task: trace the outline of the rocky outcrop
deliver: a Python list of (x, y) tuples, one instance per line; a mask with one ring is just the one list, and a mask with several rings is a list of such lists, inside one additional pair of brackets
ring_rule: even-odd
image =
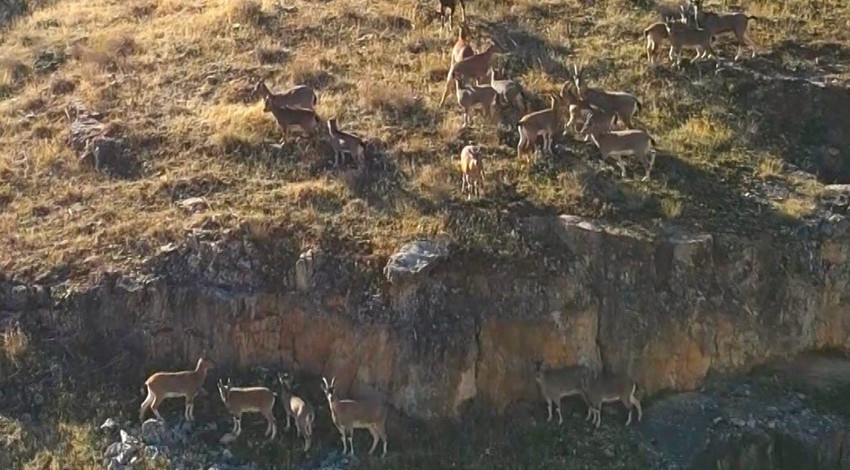
[[(473, 398), (490, 402), (498, 411), (517, 400), (538, 399), (531, 364), (540, 358), (551, 366), (580, 363), (635, 378), (646, 395), (663, 390), (693, 390), (708, 374), (739, 372), (769, 360), (821, 349), (850, 351), (850, 264), (850, 223), (841, 216), (785, 234), (753, 239), (725, 233), (688, 233), (674, 227), (623, 227), (570, 216), (525, 219), (518, 230), (537, 256), (511, 261), (455, 254), (439, 243), (417, 242), (389, 262), (384, 277), (326, 251), (315, 250), (298, 256), (283, 248), (237, 237), (227, 240), (197, 240), (166, 250), (148, 277), (111, 276), (87, 291), (67, 293), (62, 287), (3, 289), (17, 294), (4, 301), (6, 308), (31, 309), (42, 314), (23, 316), (58, 335), (72, 335), (100, 345), (106, 359), (123, 348), (147, 360), (131, 378), (134, 385), (154, 365), (192, 364), (204, 347), (211, 351), (222, 368), (260, 365), (301, 369), (308, 376), (336, 376), (341, 394), (385, 393), (396, 409), (415, 417), (455, 416), (463, 402)], [(40, 298), (51, 295), (57, 305), (46, 308)]]

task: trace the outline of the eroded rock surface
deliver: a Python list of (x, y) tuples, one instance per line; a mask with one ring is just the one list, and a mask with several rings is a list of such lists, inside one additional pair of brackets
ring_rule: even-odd
[[(845, 219), (801, 227), (791, 235), (753, 239), (725, 233), (689, 233), (668, 225), (654, 228), (623, 227), (571, 216), (527, 218), (520, 227), (522, 236), (540, 254), (528, 259), (504, 261), (450, 253), (437, 242), (415, 242), (390, 260), (384, 273), (390, 281), (325, 251), (311, 250), (300, 255), (272, 237), (266, 247), (231, 232), (231, 238), (217, 239), (201, 234), (160, 254), (147, 277), (110, 276), (90, 290), (72, 293), (57, 286), (0, 289), (7, 294), (1, 310), (33, 310), (24, 319), (58, 335), (86, 337), (101, 344), (107, 358), (124, 349), (152, 364), (192, 365), (205, 347), (223, 368), (259, 366), (296, 368), (312, 381), (321, 375), (336, 377), (340, 393), (354, 395), (381, 392), (400, 412), (417, 417), (455, 416), (463, 403), (473, 398), (490, 402), (497, 411), (518, 400), (535, 399), (538, 395), (532, 372), (535, 359), (552, 366), (582, 364), (633, 377), (647, 396), (663, 390), (688, 391), (700, 385), (708, 374), (745, 371), (754, 365), (812, 350), (850, 351), (850, 226)], [(140, 363), (139, 377), (150, 369)]]

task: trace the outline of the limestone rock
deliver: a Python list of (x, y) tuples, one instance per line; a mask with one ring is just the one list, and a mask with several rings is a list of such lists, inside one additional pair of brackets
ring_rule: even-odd
[(404, 245), (394, 254), (390, 258), (384, 270), (385, 277), (392, 283), (411, 278), (425, 273), (439, 262), (448, 256), (448, 249), (444, 244), (437, 242), (425, 240), (419, 240)]
[(145, 444), (160, 445), (169, 444), (173, 439), (172, 433), (164, 422), (154, 419), (149, 419), (143, 423), (141, 429), (141, 439)]

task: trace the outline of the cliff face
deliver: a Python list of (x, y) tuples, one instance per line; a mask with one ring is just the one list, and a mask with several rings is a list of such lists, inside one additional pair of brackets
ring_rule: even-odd
[(168, 254), (151, 276), (143, 279), (115, 276), (84, 292), (62, 293), (59, 289), (6, 285), (3, 310), (28, 311), (24, 317), (59, 335), (102, 348), (105, 357), (124, 349), (140, 356), (139, 376), (156, 364), (190, 364), (205, 347), (222, 366), (293, 366), (311, 375), (335, 376), (344, 395), (383, 391), (401, 412), (424, 418), (454, 415), (466, 399), (485, 399), (501, 410), (515, 400), (538, 399), (531, 363), (539, 358), (553, 366), (581, 363), (634, 377), (648, 395), (663, 389), (692, 390), (710, 373), (741, 371), (772, 358), (818, 349), (850, 350), (850, 223), (843, 221), (805, 228), (781, 238), (750, 239), (728, 234), (685, 234), (668, 228), (650, 232), (610, 227), (594, 221), (567, 216), (524, 220), (522, 235), (549, 255), (514, 265), (451, 254), (437, 242), (407, 245), (385, 270), (387, 281), (351, 274), (363, 269), (312, 251), (293, 261), (258, 256), (266, 248), (247, 243), (192, 243)]

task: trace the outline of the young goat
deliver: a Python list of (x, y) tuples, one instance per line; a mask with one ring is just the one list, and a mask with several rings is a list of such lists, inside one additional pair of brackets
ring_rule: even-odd
[(542, 360), (535, 363), (535, 379), (546, 402), (548, 407), (548, 415), (547, 422), (552, 421), (552, 408), (554, 402), (558, 417), (559, 424), (563, 424), (560, 402), (562, 398), (577, 395), (583, 396), (582, 382), (590, 373), (588, 368), (581, 366), (575, 366), (557, 369), (544, 369)]
[(264, 98), (269, 98), (276, 107), (295, 107), (309, 109), (314, 109), (317, 102), (317, 97), (313, 88), (305, 85), (299, 85), (277, 94), (271, 92), (267, 87), (263, 81), (258, 81), (253, 90), (254, 96), (259, 95)]
[(335, 160), (334, 167), (338, 167), (343, 156), (346, 153), (352, 156), (357, 163), (359, 169), (365, 168), (365, 142), (355, 135), (340, 131), (338, 127), (336, 117), (331, 117), (327, 122), (331, 145), (335, 154)]
[(295, 422), (296, 428), (298, 435), (303, 437), (305, 441), (304, 451), (306, 452), (310, 450), (315, 415), (313, 407), (305, 400), (293, 394), (293, 386), (294, 378), (288, 371), (283, 374), (278, 376), (281, 386), (281, 398), (286, 414), (286, 430), (290, 430), (290, 419), (292, 418)]
[(368, 429), (373, 438), (373, 444), (368, 453), (372, 454), (381, 439), (383, 443), (383, 457), (387, 451), (387, 439), (385, 426), (388, 409), (383, 402), (375, 400), (340, 400), (335, 394), (335, 377), (329, 382), (323, 377), (322, 389), (326, 395), (329, 405), (333, 422), (341, 434), (343, 445), (343, 455), (347, 452), (350, 446), (350, 454), (354, 456), (353, 437), (354, 429)]
[(583, 379), (582, 388), (589, 406), (586, 420), (592, 417), (597, 429), (601, 423), (601, 408), (603, 404), (620, 401), (629, 411), (626, 427), (632, 422), (632, 408), (636, 408), (638, 412), (638, 421), (642, 420), (642, 408), (640, 402), (635, 395), (637, 384), (633, 381), (627, 378), (610, 375), (609, 376), (591, 377)]
[(273, 408), (275, 401), (275, 394), (266, 387), (232, 387), (230, 380), (226, 384), (219, 380), (218, 385), (219, 394), (226, 409), (233, 415), (234, 426), (231, 432), (237, 438), (241, 433), (242, 414), (254, 412), (262, 414), (266, 419), (268, 424), (264, 436), (269, 436), (269, 440), (273, 440), (276, 435), (276, 426)]
[[(550, 95), (550, 107), (545, 109), (527, 114), (520, 119), (518, 123), (518, 130), (520, 138), (517, 148), (517, 158), (521, 157), (523, 149), (533, 146), (537, 136), (543, 135), (543, 143), (541, 152), (547, 151), (552, 155), (552, 147), (554, 138), (560, 127), (559, 112), (557, 108), (558, 100), (555, 95)], [(527, 161), (530, 161), (530, 157), (526, 156)]]
[(285, 139), (288, 129), (293, 126), (299, 126), (306, 134), (313, 134), (316, 129), (320, 124), (321, 120), (313, 110), (304, 108), (292, 107), (279, 107), (273, 104), (272, 100), (268, 96), (264, 100), (264, 112), (271, 112), (277, 122), (284, 132), (285, 137), (281, 139), (281, 144)]
[(677, 23), (666, 22), (665, 27), (671, 45), (669, 55), (670, 60), (674, 62), (677, 67), (681, 67), (682, 53), (682, 49), (689, 48), (695, 49), (696, 55), (692, 61), (714, 56), (714, 51), (712, 47), (713, 36), (708, 29), (694, 29), (686, 27), (683, 28), (681, 23)]
[(471, 45), (467, 42), (466, 35), (466, 25), (460, 25), (458, 33), (458, 38), (453, 47), (451, 55), (451, 65), (474, 55), (475, 52)]
[(484, 168), (481, 156), (481, 147), (477, 146), (467, 145), (462, 149), (460, 157), (460, 165), (462, 176), (461, 196), (466, 190), (468, 193), (468, 199), (471, 199), (474, 193), (477, 198), (484, 194)]
[(725, 14), (720, 14), (703, 10), (701, 0), (694, 0), (692, 7), (692, 12), (697, 28), (701, 27), (706, 30), (713, 36), (731, 32), (735, 35), (737, 42), (737, 52), (735, 58), (736, 62), (740, 57), (743, 50), (743, 45), (749, 47), (752, 51), (752, 58), (756, 54), (754, 43), (749, 36), (748, 31), (749, 21), (759, 19), (758, 17), (740, 12)]
[(582, 99), (577, 92), (573, 90), (574, 85), (570, 82), (566, 82), (561, 89), (560, 96), (568, 107), (569, 120), (566, 125), (566, 127), (576, 126), (577, 131), (579, 122), (583, 123), (587, 121), (587, 116), (594, 110), (587, 101)]
[(520, 113), (525, 113), (527, 110), (524, 90), (520, 84), (515, 81), (506, 79), (498, 80), (495, 79), (495, 72), (492, 67), (489, 71), (490, 77), (490, 85), (496, 92), (501, 102), (510, 105), (515, 105)]
[(158, 409), (164, 400), (168, 398), (185, 397), (185, 407), (184, 416), (187, 421), (194, 421), (193, 400), (201, 390), (208, 371), (215, 363), (204, 354), (198, 361), (195, 369), (191, 371), (171, 372), (159, 372), (150, 376), (145, 382), (147, 389), (147, 396), (141, 406), (139, 416), (140, 422), (144, 422), (144, 417), (149, 406), (159, 421), (165, 421)]
[(461, 21), (465, 24), (465, 8), (463, 0), (439, 0), (440, 4), (441, 30), (445, 28), (445, 24), (448, 20), (449, 29), (452, 27), (454, 13), (458, 4), (460, 5)]
[(631, 120), (634, 114), (641, 109), (641, 104), (635, 96), (626, 92), (608, 91), (587, 87), (583, 79), (583, 70), (574, 65), (573, 68), (573, 77), (575, 86), (579, 96), (592, 106), (598, 108), (609, 111), (615, 112), (626, 128), (631, 128), (632, 124)]
[[(642, 181), (648, 180), (655, 161), (656, 152), (653, 147), (655, 141), (649, 134), (641, 130), (610, 131), (614, 118), (613, 114), (591, 113), (580, 133), (586, 141), (591, 140), (599, 149), (603, 159), (613, 156), (621, 170), (621, 177), (626, 178), (626, 165), (621, 156), (633, 155), (642, 161), (647, 171)], [(647, 155), (651, 156), (648, 160)]]
[(472, 123), (471, 110), (477, 106), (481, 106), (485, 115), (489, 118), (493, 116), (496, 97), (496, 91), (489, 85), (472, 85), (463, 86), (458, 78), (455, 79), (457, 103), (464, 110), (463, 119), (463, 128)]
[(504, 52), (503, 48), (494, 42), (485, 51), (468, 57), (451, 65), (448, 72), (444, 92), (440, 101), (439, 106), (443, 105), (448, 94), (452, 80), (458, 78), (464, 81), (473, 79), (479, 81), (486, 78), (490, 67), (490, 63), (494, 54)]

